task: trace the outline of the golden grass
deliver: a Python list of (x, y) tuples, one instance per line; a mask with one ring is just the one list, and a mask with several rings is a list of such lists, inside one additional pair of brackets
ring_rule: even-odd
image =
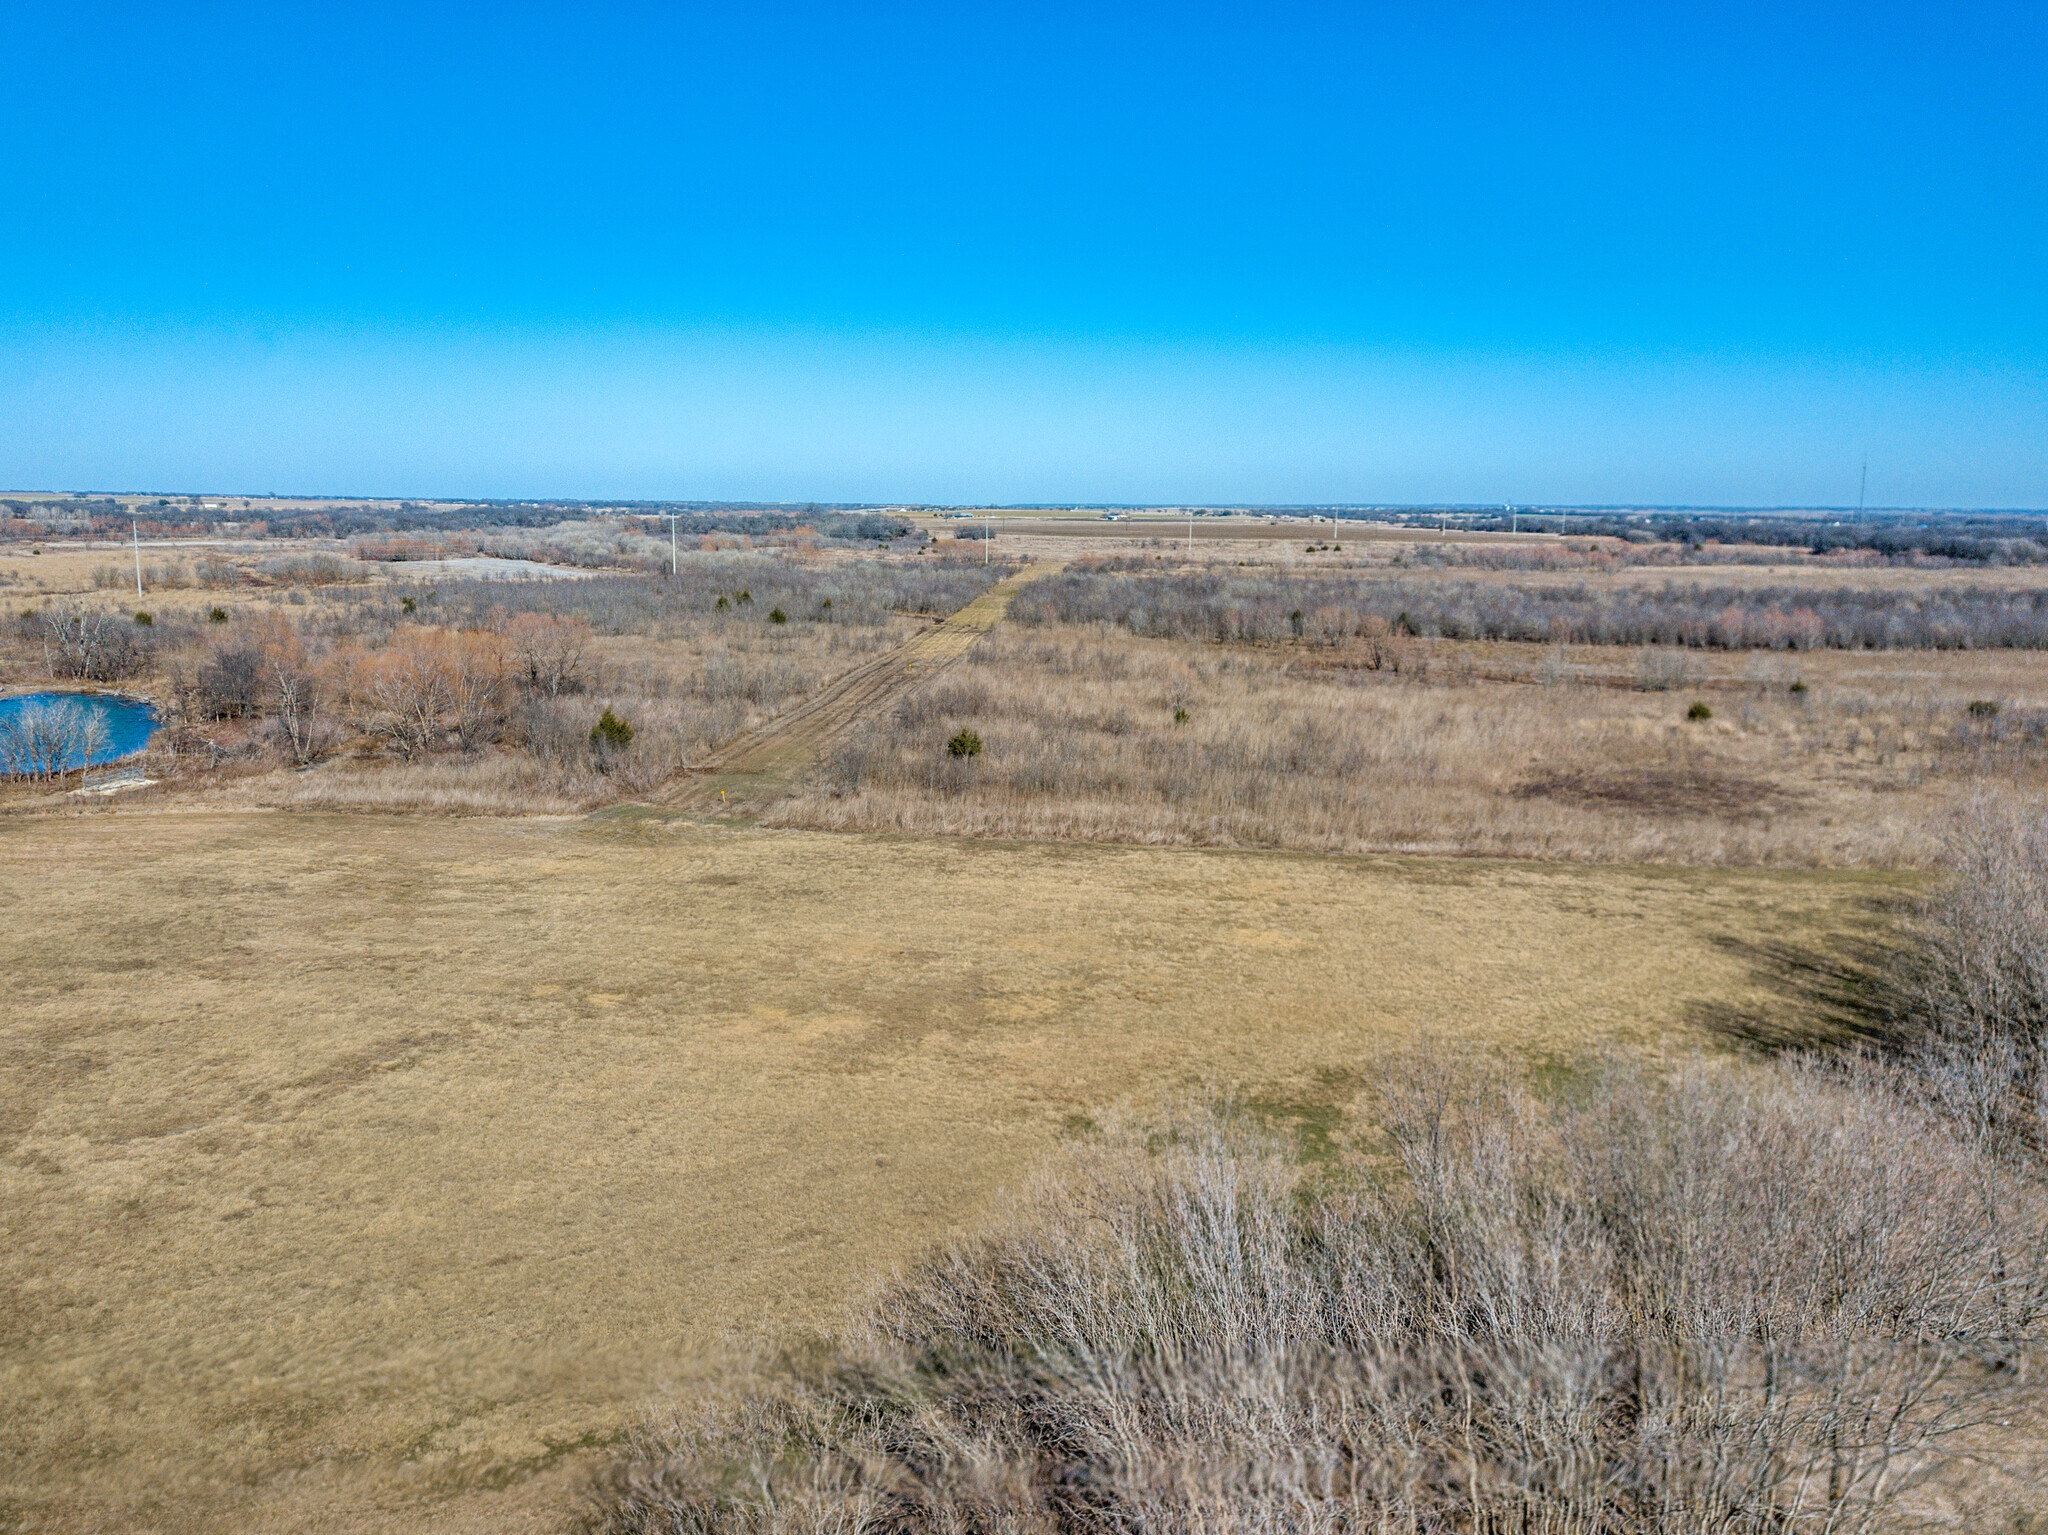
[[(1367, 670), (1363, 645), (1254, 647), (1144, 640), (1079, 626), (1003, 630), (855, 749), (824, 764), (805, 794), (770, 813), (777, 824), (843, 829), (1358, 852), (1391, 851), (1631, 862), (1873, 867), (1926, 864), (1943, 817), (1983, 781), (2040, 788), (2044, 775), (2036, 747), (1988, 744), (1966, 711), (1973, 698), (2036, 710), (2048, 705), (2048, 676), (2032, 652), (1658, 653), (1685, 673), (1669, 692), (1635, 687), (1636, 653), (1620, 648), (1410, 643), (1401, 673)], [(942, 743), (960, 726), (974, 727), (988, 747), (973, 763), (947, 762)], [(1712, 720), (1687, 721), (1692, 703), (1707, 702)]]
[[(34, 546), (10, 545), (0, 549), (0, 605), (17, 606), (22, 599), (39, 598), (46, 594), (84, 593), (92, 590), (92, 571), (118, 558), (112, 551), (51, 544), (37, 551)], [(126, 593), (132, 605), (135, 597), (131, 586)]]
[[(376, 565), (349, 560), (342, 545), (330, 540), (278, 540), (260, 543), (216, 541), (145, 542), (141, 553), (146, 577), (144, 595), (138, 599), (133, 586), (134, 557), (128, 546), (49, 543), (40, 546), (15, 544), (0, 546), (0, 610), (14, 602), (51, 596), (83, 596), (122, 612), (141, 607), (153, 612), (191, 614), (229, 598), (246, 603), (271, 603), (284, 595), (283, 587), (211, 587), (197, 577), (197, 564), (205, 558), (225, 562), (253, 575), (266, 560), (317, 553), (342, 562), (353, 581), (377, 580), (384, 572)], [(120, 583), (110, 588), (95, 585), (95, 574), (105, 568), (119, 573)], [(169, 572), (179, 584), (167, 585), (161, 577)]]
[(689, 1373), (721, 1336), (822, 1324), (870, 1274), (969, 1219), (1056, 1143), (1070, 1117), (1211, 1082), (1238, 1082), (1281, 1116), (1339, 1101), (1381, 1053), (1425, 1029), (1543, 1060), (1618, 1040), (1698, 1040), (1701, 1016), (1793, 1008), (1755, 956), (1763, 939), (1831, 951), (1901, 888), (1895, 876), (1552, 867), (839, 837), (612, 817), (570, 822), (116, 812), (0, 823), (0, 959), (9, 987), (0, 1050), (0, 1524), (67, 1531), (542, 1529), (570, 1496), (577, 1452), (631, 1422), (646, 1392)]
[(209, 808), (250, 808), (435, 813), (465, 815), (560, 815), (584, 812), (608, 801), (615, 787), (603, 777), (566, 771), (522, 753), (487, 751), (472, 757), (452, 756), (409, 763), (340, 757), (329, 759), (304, 770), (277, 769), (254, 777), (230, 777), (199, 787), (184, 798), (194, 805)]

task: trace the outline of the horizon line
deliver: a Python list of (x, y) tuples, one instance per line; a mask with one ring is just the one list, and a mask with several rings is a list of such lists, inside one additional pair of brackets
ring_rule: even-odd
[(632, 516), (634, 508), (676, 507), (813, 511), (841, 513), (980, 510), (1001, 511), (1245, 512), (1271, 514), (1300, 511), (1408, 513), (1558, 515), (1582, 514), (1641, 515), (1688, 513), (1767, 515), (1827, 514), (1854, 517), (1921, 514), (1948, 515), (2048, 516), (2048, 507), (2005, 506), (1913, 505), (1851, 507), (1809, 503), (1745, 504), (1618, 502), (1346, 502), (1158, 501), (1120, 502), (1053, 499), (1010, 502), (968, 501), (865, 500), (601, 497), (546, 495), (502, 496), (434, 496), (316, 491), (271, 492), (169, 490), (159, 488), (78, 490), (14, 489), (0, 491), (0, 500), (24, 497), (66, 499), (149, 497), (251, 501), (322, 501), (446, 506), (516, 506), (615, 509)]

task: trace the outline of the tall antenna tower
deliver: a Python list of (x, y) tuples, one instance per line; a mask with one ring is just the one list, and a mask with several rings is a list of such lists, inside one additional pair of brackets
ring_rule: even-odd
[(1859, 523), (1864, 512), (1865, 494), (1867, 487), (1867, 454), (1863, 461), (1859, 483), (1859, 494), (1857, 516)]

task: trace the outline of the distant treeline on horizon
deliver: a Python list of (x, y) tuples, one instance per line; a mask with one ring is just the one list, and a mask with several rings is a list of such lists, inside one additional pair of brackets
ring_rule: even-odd
[[(125, 534), (136, 516), (152, 535), (232, 530), (277, 537), (348, 537), (368, 534), (546, 527), (565, 521), (607, 517), (675, 518), (678, 532), (690, 536), (718, 533), (765, 535), (809, 527), (828, 538), (854, 542), (888, 540), (908, 532), (904, 514), (962, 509), (929, 504), (778, 503), (733, 501), (517, 500), (340, 500), (322, 507), (293, 504), (292, 498), (72, 494), (0, 497), (0, 538), (100, 537)], [(1445, 524), (1462, 531), (1521, 531), (1644, 542), (1739, 544), (1805, 548), (1815, 553), (1857, 550), (1978, 562), (2034, 563), (2048, 561), (2048, 511), (2033, 510), (1772, 508), (1768, 509), (1341, 505), (1191, 506), (1064, 503), (994, 508), (1012, 512), (1170, 512), (1182, 515), (1335, 516), (1413, 526)]]

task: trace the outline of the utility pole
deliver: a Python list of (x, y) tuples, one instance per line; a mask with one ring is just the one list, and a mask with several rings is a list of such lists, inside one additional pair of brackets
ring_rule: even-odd
[(671, 572), (672, 578), (678, 574), (677, 554), (677, 514), (672, 512), (666, 514), (671, 522)]
[(1863, 461), (1859, 484), (1859, 496), (1857, 514), (1857, 518), (1859, 525), (1864, 512), (1865, 496), (1867, 488), (1867, 454)]
[(137, 598), (143, 597), (143, 582), (139, 543), (139, 510), (131, 509), (136, 584)]
[(993, 537), (992, 508), (985, 516), (984, 560), (985, 568), (990, 562), (990, 556)]
[(1188, 554), (1192, 554), (1194, 539), (1194, 511), (1192, 507), (1188, 510)]

